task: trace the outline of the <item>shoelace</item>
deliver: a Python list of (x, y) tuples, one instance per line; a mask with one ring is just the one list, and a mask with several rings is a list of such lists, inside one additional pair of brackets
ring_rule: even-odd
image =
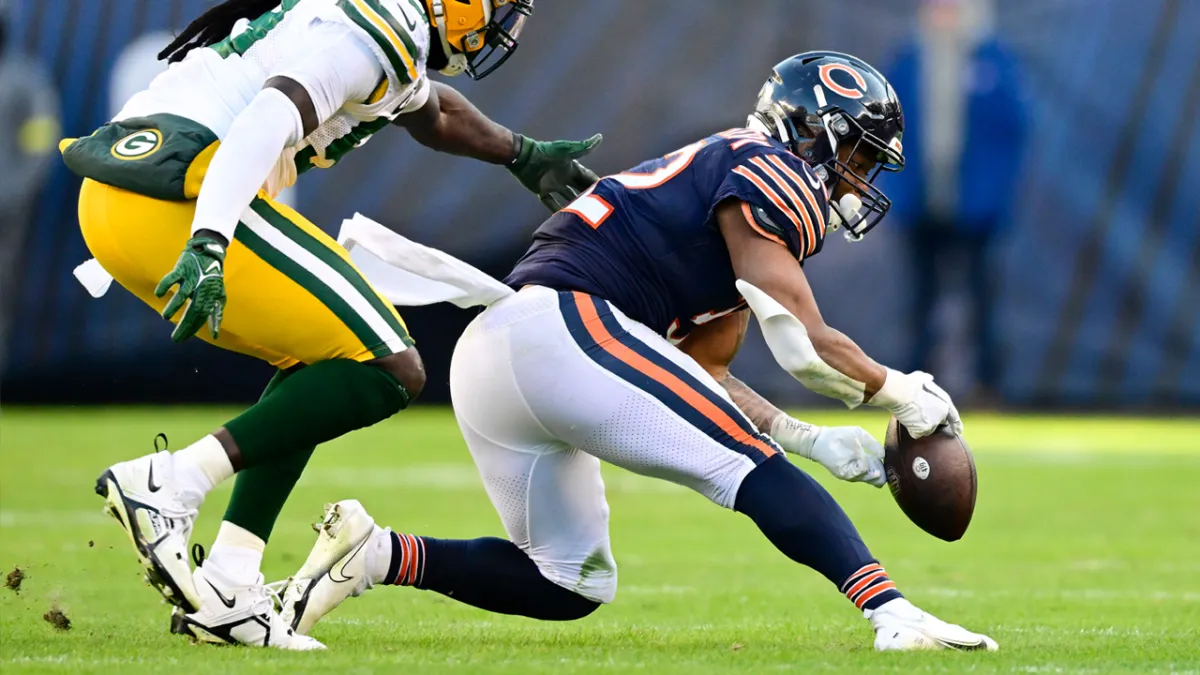
[(264, 587), (270, 595), (274, 598), (276, 610), (279, 612), (283, 612), (283, 605), (282, 598), (286, 593), (288, 587), (293, 581), (295, 577), (289, 577), (286, 579), (265, 584)]

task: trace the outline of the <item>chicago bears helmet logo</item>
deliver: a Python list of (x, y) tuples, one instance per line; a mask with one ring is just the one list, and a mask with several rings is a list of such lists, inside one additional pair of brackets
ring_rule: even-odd
[[(819, 73), (822, 81), (827, 88), (844, 97), (857, 100), (863, 98), (866, 94), (868, 83), (859, 71), (847, 65), (839, 63), (830, 63), (820, 66)], [(857, 89), (847, 87), (840, 84), (834, 79), (834, 72), (844, 73), (850, 76)]]
[(110, 153), (119, 160), (135, 160), (147, 157), (155, 153), (161, 148), (163, 141), (162, 133), (156, 129), (146, 129), (131, 134), (123, 138), (113, 145)]

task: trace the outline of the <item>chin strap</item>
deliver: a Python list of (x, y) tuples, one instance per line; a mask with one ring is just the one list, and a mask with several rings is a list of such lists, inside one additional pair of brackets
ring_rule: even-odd
[(438, 71), (442, 74), (451, 77), (459, 75), (465, 71), (468, 63), (466, 57), (452, 48), (447, 37), (447, 21), (444, 0), (431, 0), (431, 18), (435, 29), (433, 31), (441, 42), (442, 47), (447, 59), (447, 65)]

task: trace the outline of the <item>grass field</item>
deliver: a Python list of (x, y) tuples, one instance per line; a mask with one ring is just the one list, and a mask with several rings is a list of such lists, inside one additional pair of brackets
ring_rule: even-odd
[[(168, 610), (143, 583), (124, 534), (102, 512), (92, 481), (105, 465), (149, 451), (152, 435), (163, 430), (178, 448), (224, 421), (230, 410), (206, 408), (151, 410), (4, 410), (0, 432), (0, 564), (27, 573), (19, 593), (0, 588), (0, 670), (5, 672), (225, 673), (378, 672), (613, 673), (802, 672), (815, 673), (1200, 673), (1200, 421), (966, 417), (967, 437), (976, 451), (981, 486), (976, 518), (964, 540), (951, 545), (928, 537), (904, 518), (886, 491), (832, 482), (817, 465), (805, 465), (835, 493), (908, 598), (938, 615), (996, 637), (1000, 654), (875, 654), (869, 625), (825, 580), (779, 555), (747, 521), (679, 488), (608, 469), (614, 547), (622, 579), (616, 602), (578, 623), (550, 624), (489, 614), (413, 589), (381, 588), (347, 604), (314, 631), (330, 650), (314, 655), (192, 645), (167, 631)], [(296, 569), (314, 539), (309, 526), (325, 501), (360, 498), (380, 522), (420, 534), (453, 537), (503, 535), (448, 411), (422, 408), (321, 449), (286, 510), (267, 551), (266, 575), (280, 579)], [(228, 494), (228, 486), (209, 497), (194, 539), (209, 545)], [(859, 423), (882, 434), (885, 418), (869, 413), (811, 415), (820, 423)], [(55, 605), (73, 622), (69, 631), (55, 630), (42, 616)]]

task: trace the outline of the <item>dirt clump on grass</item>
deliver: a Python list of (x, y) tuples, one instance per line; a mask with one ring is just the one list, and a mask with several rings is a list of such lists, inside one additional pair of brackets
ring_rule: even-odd
[(7, 575), (6, 582), (6, 587), (14, 592), (18, 592), (25, 577), (25, 572), (20, 567), (16, 567)]

